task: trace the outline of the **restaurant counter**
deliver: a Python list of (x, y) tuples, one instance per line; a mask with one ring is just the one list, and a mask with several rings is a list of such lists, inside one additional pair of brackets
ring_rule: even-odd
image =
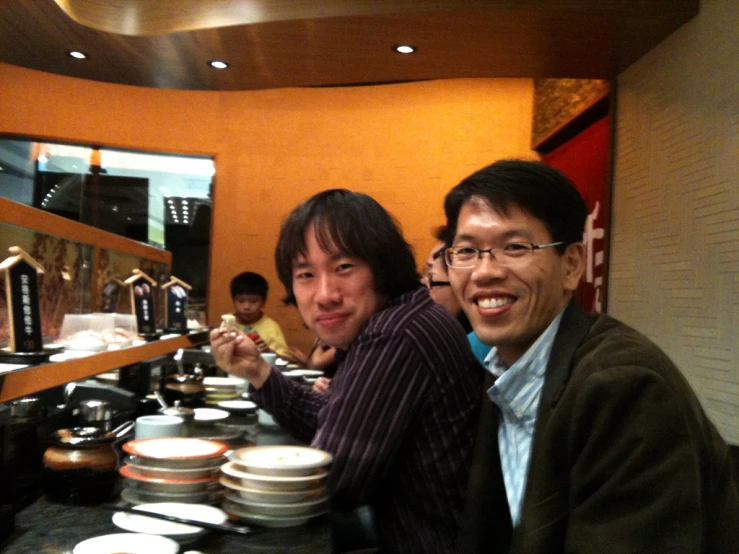
[[(98, 506), (73, 506), (51, 502), (43, 497), (16, 515), (15, 531), (6, 542), (0, 543), (0, 552), (7, 554), (71, 554), (75, 546), (84, 540), (97, 536), (125, 532), (112, 523), (113, 512)], [(247, 537), (213, 531), (190, 543), (181, 545), (180, 554), (191, 550), (209, 554), (283, 553), (298, 554), (326, 554), (331, 552), (331, 541), (329, 519), (325, 514), (302, 526), (282, 529), (267, 529), (254, 527), (255, 534)]]
[[(8, 539), (0, 543), (0, 551), (4, 554), (71, 554), (76, 544), (93, 537), (126, 532), (112, 523), (113, 512), (100, 506), (81, 506), (57, 503), (43, 496), (15, 515), (15, 530)], [(280, 554), (329, 554), (332, 550), (332, 543), (330, 515), (322, 515), (301, 526), (289, 528), (274, 528), (270, 529), (253, 526), (254, 534), (247, 537), (216, 531), (212, 531), (192, 542), (180, 546), (180, 553), (195, 551), (205, 554), (243, 554), (250, 553)], [(301, 444), (276, 425), (262, 425), (256, 439), (257, 445)], [(113, 504), (117, 499), (117, 495), (110, 500)]]

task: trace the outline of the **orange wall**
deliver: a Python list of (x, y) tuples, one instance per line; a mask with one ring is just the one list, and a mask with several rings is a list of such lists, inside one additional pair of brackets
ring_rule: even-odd
[(281, 219), (301, 200), (325, 188), (344, 187), (371, 194), (398, 218), (421, 263), (433, 243), (430, 230), (443, 221), (441, 202), (448, 189), (474, 170), (501, 157), (536, 156), (529, 148), (534, 85), (530, 79), (465, 79), (364, 87), (226, 92), (177, 91), (124, 86), (67, 78), (0, 63), (0, 132), (128, 148), (215, 155), (216, 169), (208, 303), (211, 324), (231, 308), (227, 284), (233, 275), (247, 269), (263, 273), (273, 286), (266, 310), (285, 328), (288, 341), (306, 349), (311, 343), (310, 334), (302, 329), (295, 309), (282, 306), (279, 301), (284, 291), (276, 276), (272, 257)]

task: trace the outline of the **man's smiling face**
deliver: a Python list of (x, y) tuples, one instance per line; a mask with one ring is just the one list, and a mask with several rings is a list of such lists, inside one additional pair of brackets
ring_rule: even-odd
[[(472, 268), (449, 268), (449, 278), (453, 288), (478, 337), (486, 344), (496, 346), (505, 363), (510, 366), (526, 351), (566, 305), (577, 286), (582, 272), (582, 242), (568, 245), (562, 256), (553, 248), (540, 249), (510, 265), (502, 266), (487, 254)], [(473, 247), (481, 250), (501, 247), (512, 242), (527, 242), (536, 245), (554, 242), (543, 222), (511, 204), (506, 215), (493, 209), (483, 199), (473, 197), (462, 205), (452, 247)]]

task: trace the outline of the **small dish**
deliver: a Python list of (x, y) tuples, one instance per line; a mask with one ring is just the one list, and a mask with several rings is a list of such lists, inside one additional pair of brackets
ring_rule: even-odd
[(238, 465), (240, 469), (247, 473), (265, 475), (270, 475), (286, 477), (291, 476), (307, 476), (315, 473), (317, 469), (328, 467), (334, 458), (327, 452), (317, 449), (299, 446), (258, 446), (235, 450), (228, 455), (229, 460)]
[(123, 488), (120, 494), (121, 499), (131, 504), (137, 505), (149, 503), (174, 502), (192, 504), (213, 504), (217, 503), (222, 495), (217, 492), (207, 490), (199, 492), (174, 493), (147, 491), (136, 489), (129, 489)]
[(119, 533), (94, 537), (81, 542), (74, 547), (72, 554), (117, 554), (121, 553), (132, 554), (149, 554), (153, 553), (162, 554), (177, 554), (180, 549), (179, 544), (175, 541), (166, 537), (155, 535), (132, 533)]
[[(129, 532), (166, 536), (182, 543), (190, 542), (206, 534), (208, 530), (204, 528), (123, 512), (116, 512), (112, 517), (113, 524)], [(216, 507), (207, 505), (168, 502), (137, 505), (135, 509), (144, 512), (152, 512), (216, 524), (222, 524), (226, 522), (228, 517), (224, 511)]]
[(269, 516), (251, 513), (242, 509), (243, 507), (238, 504), (225, 499), (220, 507), (228, 514), (251, 524), (271, 528), (285, 528), (298, 526), (306, 524), (311, 518), (320, 515), (320, 513), (314, 514), (310, 516), (286, 517), (281, 517)]
[(243, 388), (248, 383), (245, 379), (233, 377), (205, 377), (202, 382), (206, 388), (233, 389)]
[(241, 486), (238, 481), (226, 475), (222, 475), (219, 480), (219, 483), (234, 494), (239, 496), (245, 500), (256, 502), (262, 502), (272, 504), (284, 504), (314, 500), (326, 497), (326, 487), (321, 487), (314, 489), (308, 489), (288, 491), (278, 491), (259, 489), (254, 489)]
[(217, 479), (217, 476), (220, 472), (220, 468), (209, 468), (206, 470), (198, 469), (176, 470), (169, 468), (164, 468), (157, 470), (150, 468), (141, 468), (128, 464), (122, 466), (118, 471), (123, 477), (139, 481), (145, 481), (169, 484), (206, 484)]
[(302, 369), (294, 369), (292, 370), (284, 371), (282, 374), (285, 376), (292, 378), (301, 378), (305, 377), (312, 378), (316, 378), (324, 375), (324, 372), (320, 370)]
[(219, 442), (197, 438), (171, 437), (155, 438), (129, 441), (123, 445), (123, 450), (127, 453), (138, 457), (161, 461), (178, 462), (177, 467), (201, 467), (205, 465), (210, 465), (210, 460), (222, 456), (229, 449), (226, 445)]
[(251, 489), (270, 490), (289, 491), (309, 489), (314, 489), (324, 486), (328, 473), (326, 470), (319, 470), (316, 474), (305, 476), (296, 476), (282, 477), (278, 476), (253, 474), (241, 471), (236, 463), (232, 461), (222, 465), (222, 472), (235, 480), (240, 486)]
[(220, 468), (220, 466), (228, 461), (227, 457), (223, 455), (211, 458), (207, 458), (202, 460), (198, 460), (194, 463), (189, 460), (172, 460), (166, 459), (144, 458), (133, 455), (129, 455), (123, 460), (127, 463), (139, 467), (166, 469), (164, 468), (177, 469), (203, 469)]
[(225, 410), (214, 408), (194, 408), (195, 413), (194, 420), (195, 424), (208, 425), (225, 420), (230, 416), (229, 412)]
[(225, 400), (218, 403), (218, 408), (227, 411), (233, 415), (241, 415), (256, 414), (258, 408), (257, 404), (252, 401), (246, 400), (239, 400), (235, 399), (233, 400)]
[(155, 480), (140, 480), (124, 478), (123, 485), (125, 488), (138, 490), (146, 492), (181, 493), (187, 493), (216, 492), (220, 489), (220, 485), (219, 481), (215, 479), (207, 482), (190, 482), (186, 481), (182, 482), (175, 482)]
[(277, 504), (251, 501), (243, 498), (238, 494), (233, 491), (227, 490), (224, 494), (225, 498), (241, 506), (244, 511), (250, 513), (278, 517), (293, 517), (317, 515), (326, 511), (329, 499), (325, 497), (301, 502)]

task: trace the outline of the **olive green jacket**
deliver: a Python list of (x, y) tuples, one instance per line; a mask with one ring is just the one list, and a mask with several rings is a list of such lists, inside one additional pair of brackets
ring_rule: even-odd
[(520, 523), (513, 530), (500, 468), (497, 438), (497, 408), (485, 394), (459, 548), (461, 554), (491, 553), (538, 554), (575, 553), (620, 554), (673, 552), (691, 554), (724, 552), (739, 553), (739, 498), (728, 447), (706, 416), (690, 386), (667, 356), (643, 335), (608, 316), (584, 313), (574, 300), (567, 306), (552, 348), (539, 405)]

